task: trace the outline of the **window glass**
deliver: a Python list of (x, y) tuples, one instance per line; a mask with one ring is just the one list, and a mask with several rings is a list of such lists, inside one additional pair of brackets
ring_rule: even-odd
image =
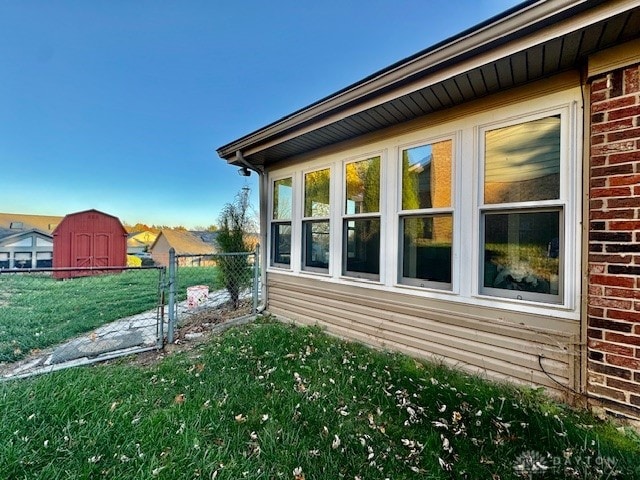
[(405, 283), (415, 284), (419, 286), (428, 286), (429, 281), (447, 284), (451, 284), (452, 272), (452, 256), (453, 220), (452, 214), (435, 216), (407, 217), (403, 218), (402, 225), (403, 248), (402, 255), (402, 276)]
[(558, 199), (560, 195), (560, 116), (559, 115), (493, 130), (485, 132), (485, 147), (484, 200), (485, 204), (493, 204)]
[(7, 252), (0, 252), (0, 268), (9, 268), (9, 253)]
[(292, 177), (274, 181), (273, 200), (273, 220), (286, 220), (291, 219), (292, 211)]
[(560, 223), (561, 219), (560, 210), (556, 211), (544, 211), (509, 213), (484, 213), (484, 270), (483, 281), (484, 287), (521, 292), (531, 292), (555, 295), (559, 294), (560, 266), (563, 260)]
[(330, 169), (324, 169), (305, 174), (305, 180), (304, 191), (305, 195), (304, 204), (304, 217), (328, 217), (330, 213)]
[(443, 141), (403, 150), (402, 163), (402, 210), (408, 210), (447, 207), (451, 206), (452, 176), (452, 140)]
[(380, 197), (380, 157), (375, 157), (364, 160), (353, 162), (346, 164), (345, 172), (346, 176), (346, 198), (345, 213), (350, 214), (373, 213), (379, 211)]
[(329, 221), (308, 221), (303, 224), (304, 232), (304, 268), (321, 269), (326, 270), (329, 266)]
[(14, 255), (14, 268), (32, 268), (32, 252), (15, 252)]
[(291, 240), (292, 228), (290, 223), (283, 223), (281, 224), (272, 224), (272, 263), (286, 265), (290, 265), (291, 249)]
[(365, 277), (378, 276), (380, 263), (380, 218), (368, 218), (366, 219), (357, 219), (345, 220), (345, 244), (346, 248), (345, 257), (345, 273), (358, 274), (366, 274)]
[(52, 252), (36, 252), (36, 268), (51, 268), (52, 266)]

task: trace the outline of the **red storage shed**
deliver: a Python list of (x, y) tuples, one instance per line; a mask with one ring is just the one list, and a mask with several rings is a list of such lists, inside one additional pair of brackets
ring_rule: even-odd
[[(126, 247), (127, 233), (119, 219), (111, 215), (93, 209), (66, 215), (53, 233), (53, 268), (77, 268), (115, 267), (126, 266)], [(78, 271), (60, 271), (54, 272), (55, 278), (66, 278), (104, 273), (104, 271), (76, 270)]]

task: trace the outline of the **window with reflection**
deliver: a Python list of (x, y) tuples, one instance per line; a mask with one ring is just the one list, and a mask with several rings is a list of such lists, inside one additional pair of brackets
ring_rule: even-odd
[(14, 252), (14, 268), (27, 269), (32, 268), (32, 252)]
[(330, 236), (330, 169), (318, 170), (304, 174), (304, 208), (302, 226), (302, 268), (307, 271), (327, 273), (329, 268)]
[(8, 269), (10, 266), (9, 261), (9, 252), (0, 252), (0, 268)]
[(36, 268), (51, 268), (52, 266), (52, 252), (36, 252)]
[(345, 197), (343, 221), (343, 275), (378, 281), (380, 272), (380, 177), (381, 159), (378, 155), (365, 159), (346, 163), (344, 173), (344, 187)]
[(484, 131), (484, 180), (482, 188), (484, 205), (481, 209), (482, 244), (481, 293), (518, 299), (556, 303), (562, 302), (562, 266), (564, 262), (563, 239), (563, 204), (559, 201), (561, 197), (561, 115), (554, 115), (500, 128)]
[(404, 284), (429, 288), (452, 289), (453, 208), (452, 197), (453, 167), (453, 140), (446, 140), (419, 145), (402, 150), (401, 200), (402, 210), (399, 223), (401, 240), (399, 281)]
[(291, 259), (291, 245), (292, 227), (291, 222), (292, 216), (293, 194), (293, 180), (291, 176), (273, 181), (272, 200), (271, 231), (271, 265), (273, 266), (286, 268), (290, 267)]

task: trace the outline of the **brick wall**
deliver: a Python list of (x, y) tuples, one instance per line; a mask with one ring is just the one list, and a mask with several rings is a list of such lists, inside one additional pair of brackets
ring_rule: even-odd
[(599, 404), (612, 414), (640, 419), (640, 63), (591, 80), (591, 124), (589, 236), (588, 347), (588, 370), (587, 389), (593, 403)]

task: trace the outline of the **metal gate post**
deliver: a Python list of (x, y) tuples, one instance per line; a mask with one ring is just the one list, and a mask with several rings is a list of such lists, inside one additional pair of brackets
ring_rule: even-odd
[(259, 270), (259, 257), (260, 245), (256, 244), (254, 255), (253, 276), (253, 289), (252, 293), (253, 297), (253, 303), (252, 314), (256, 315), (258, 306)]
[(176, 319), (175, 320), (176, 312), (176, 262), (175, 249), (170, 247), (169, 254), (169, 288), (168, 311), (168, 324), (167, 341), (170, 345), (174, 343), (174, 334)]

